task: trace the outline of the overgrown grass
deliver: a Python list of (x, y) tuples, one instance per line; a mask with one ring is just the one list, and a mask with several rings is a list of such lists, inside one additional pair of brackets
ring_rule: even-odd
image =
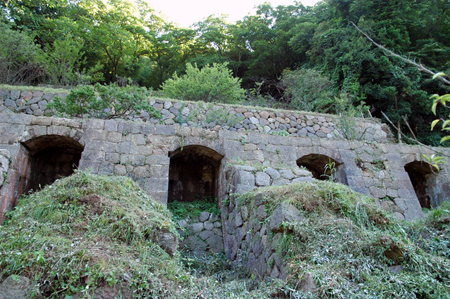
[(47, 297), (58, 298), (63, 294), (86, 293), (90, 290), (106, 284), (120, 285), (126, 282), (124, 288), (132, 290), (137, 297), (155, 296), (167, 292), (168, 286), (183, 282), (184, 273), (179, 266), (176, 259), (171, 258), (158, 244), (158, 235), (160, 231), (175, 232), (170, 213), (164, 207), (150, 199), (133, 181), (124, 177), (102, 177), (79, 171), (67, 178), (60, 180), (38, 192), (21, 198), (15, 210), (9, 213), (0, 233), (1, 244), (0, 267), (2, 279), (12, 274), (25, 276), (36, 282), (41, 293)]
[[(101, 286), (110, 285), (122, 290), (122, 298), (383, 298), (450, 298), (450, 270), (450, 203), (443, 204), (440, 208), (429, 212), (427, 219), (408, 223), (401, 222), (375, 205), (373, 200), (351, 190), (343, 185), (321, 181), (260, 189), (269, 215), (283, 200), (293, 204), (301, 211), (301, 222), (287, 224), (292, 228), (284, 237), (280, 247), (286, 253), (285, 261), (290, 272), (287, 280), (258, 281), (239, 267), (232, 267), (223, 254), (201, 257), (176, 255), (172, 258), (157, 244), (159, 231), (176, 232), (169, 211), (149, 198), (134, 182), (124, 177), (102, 177), (79, 171), (67, 178), (58, 181), (40, 191), (22, 198), (15, 210), (7, 215), (7, 220), (0, 230), (0, 281), (11, 275), (21, 275), (29, 277), (43, 296), (53, 298), (69, 298), (74, 294), (81, 294), (88, 298), (93, 290)], [(300, 287), (302, 280), (309, 272), (318, 287), (311, 293), (303, 292)], [(241, 204), (246, 204), (256, 193), (251, 192), (240, 197)], [(398, 274), (391, 266), (397, 266)]]
[(193, 219), (199, 217), (201, 213), (205, 211), (213, 214), (219, 216), (221, 215), (221, 213), (217, 200), (196, 200), (191, 202), (175, 201), (169, 202), (167, 205), (168, 209), (173, 213), (174, 220), (179, 220), (189, 218)]
[[(269, 215), (283, 201), (291, 203), (299, 209), (303, 217), (302, 221), (288, 224), (292, 229), (286, 234), (282, 245), (286, 253), (285, 260), (289, 270), (289, 275), (284, 291), (291, 298), (450, 298), (450, 260), (448, 255), (450, 251), (449, 241), (450, 235), (450, 204), (445, 204), (441, 208), (431, 212), (427, 220), (410, 223), (400, 222), (377, 206), (372, 199), (357, 193), (342, 185), (324, 181), (319, 181), (312, 183), (295, 184), (277, 187), (272, 187), (256, 192), (262, 192)], [(309, 272), (314, 278), (317, 288), (313, 293), (304, 293), (300, 287), (304, 278)], [(241, 204), (246, 204), (256, 193), (251, 193), (241, 198)], [(422, 240), (426, 231), (427, 241)]]
[(0, 84), (0, 89), (11, 90), (27, 91), (34, 92), (56, 93), (69, 93), (70, 89), (56, 88), (41, 87), (33, 86), (28, 86), (18, 85), (20, 86), (12, 85)]

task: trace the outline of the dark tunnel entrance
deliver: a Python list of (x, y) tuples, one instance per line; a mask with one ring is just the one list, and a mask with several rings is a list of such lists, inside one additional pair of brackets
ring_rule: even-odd
[(187, 202), (191, 202), (196, 200), (211, 201), (217, 202), (218, 197), (219, 171), (223, 156), (211, 149), (203, 146), (192, 145), (180, 148), (170, 153), (169, 182), (169, 187), (168, 202), (178, 201)]
[(341, 183), (347, 185), (347, 178), (344, 169), (344, 164), (337, 161), (325, 155), (315, 154), (310, 154), (301, 157), (297, 161), (297, 166), (307, 168), (312, 174), (315, 179), (324, 180), (329, 180), (332, 175), (333, 181)]
[(432, 186), (432, 180), (434, 173), (432, 167), (429, 163), (418, 161), (414, 161), (405, 165), (405, 170), (408, 174), (418, 199), (422, 208), (428, 208), (428, 209), (432, 207), (432, 197), (430, 193)]
[(34, 138), (21, 144), (28, 150), (28, 171), (26, 186), (23, 194), (32, 190), (37, 190), (47, 185), (51, 184), (56, 180), (71, 175), (78, 166), (84, 147), (76, 141), (68, 137), (55, 135), (48, 135)]

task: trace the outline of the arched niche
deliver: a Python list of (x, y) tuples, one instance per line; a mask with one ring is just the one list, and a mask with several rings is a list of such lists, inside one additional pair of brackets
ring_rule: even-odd
[(329, 180), (332, 175), (335, 182), (338, 182), (347, 185), (347, 178), (344, 169), (344, 164), (326, 155), (316, 154), (310, 154), (303, 156), (297, 160), (297, 165), (300, 167), (304, 167), (308, 169), (312, 174), (315, 179), (322, 180)]
[(214, 150), (204, 146), (198, 145), (188, 145), (169, 153), (170, 160), (169, 173), (169, 183), (168, 202), (177, 201), (191, 202), (197, 200), (207, 200), (216, 201), (219, 197), (220, 173), (221, 165), (223, 156)]
[(414, 161), (405, 165), (404, 168), (408, 174), (418, 199), (422, 208), (430, 208), (434, 206), (432, 202), (433, 193), (433, 188), (435, 188), (434, 180), (435, 174), (431, 165), (425, 162), (419, 161)]
[(33, 190), (37, 190), (47, 185), (51, 184), (57, 179), (71, 175), (78, 166), (84, 147), (83, 145), (69, 137), (56, 135), (47, 135), (36, 137), (22, 143), (23, 147), (27, 150), (23, 152), (26, 156), (28, 172), (27, 170), (25, 189), (23, 193)]

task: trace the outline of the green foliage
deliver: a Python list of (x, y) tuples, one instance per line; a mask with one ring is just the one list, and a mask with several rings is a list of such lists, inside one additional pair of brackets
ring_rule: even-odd
[(69, 34), (61, 40), (55, 40), (54, 42), (47, 50), (44, 54), (43, 66), (51, 84), (67, 86), (90, 83), (93, 81), (98, 81), (103, 79), (103, 74), (98, 72), (102, 67), (102, 65), (98, 64), (87, 71), (81, 70), (81, 66), (86, 61), (82, 59), (84, 52), (82, 51), (83, 45), (83, 41), (74, 39), (72, 35)]
[(93, 86), (80, 86), (71, 90), (64, 100), (56, 96), (51, 104), (47, 105), (51, 109), (55, 109), (59, 112), (64, 113), (70, 116), (79, 117), (98, 117), (110, 119), (119, 117), (121, 118), (135, 115), (142, 112), (148, 112), (150, 117), (161, 118), (160, 113), (151, 106), (148, 101), (151, 92), (144, 87), (140, 88), (135, 86), (119, 87), (115, 84), (105, 86), (98, 83)]
[(169, 202), (167, 205), (168, 209), (172, 212), (174, 219), (177, 220), (189, 218), (198, 218), (202, 212), (206, 211), (215, 215), (220, 216), (221, 214), (220, 208), (219, 208), (217, 200), (206, 199), (204, 200), (197, 200), (190, 202), (176, 201)]
[(25, 85), (29, 85), (43, 76), (43, 73), (39, 63), (41, 52), (40, 47), (33, 42), (33, 37), (24, 32), (12, 30), (6, 24), (0, 23), (0, 84)]
[(245, 91), (240, 87), (240, 80), (232, 77), (231, 71), (227, 68), (227, 64), (214, 64), (211, 66), (208, 65), (201, 69), (199, 69), (196, 65), (186, 64), (186, 74), (180, 77), (176, 74), (165, 82), (162, 87), (165, 95), (172, 98), (195, 101), (233, 103), (242, 100)]
[(289, 102), (289, 108), (296, 110), (320, 112), (324, 113), (332, 111), (334, 103), (333, 96), (334, 92), (333, 91), (334, 84), (332, 80), (322, 75), (319, 71), (308, 69), (298, 69), (293, 71), (285, 70), (281, 79), (281, 82), (285, 87), (284, 95)]
[(165, 279), (182, 282), (177, 272), (182, 274), (176, 262), (157, 245), (159, 231), (170, 231), (176, 233), (168, 210), (148, 197), (131, 179), (123, 177), (102, 177), (79, 171), (70, 177), (60, 180), (38, 192), (21, 198), (15, 210), (7, 214), (7, 219), (0, 232), (3, 250), (9, 253), (0, 255), (0, 268), (2, 276), (17, 275), (27, 276), (38, 286), (45, 297), (59, 298), (77, 293), (87, 294), (106, 283), (116, 285), (127, 279), (127, 288), (135, 292), (136, 297), (154, 296), (164, 289)]
[[(433, 212), (425, 222), (421, 220), (405, 223), (401, 222), (375, 204), (374, 200), (351, 190), (345, 186), (327, 181), (316, 181), (309, 183), (302, 183), (266, 188), (241, 195), (239, 205), (249, 205), (258, 193), (263, 196), (268, 216), (283, 202), (291, 204), (300, 210), (301, 221), (284, 223), (290, 230), (284, 232), (282, 246), (285, 253), (284, 261), (287, 265), (288, 276), (285, 287), (281, 288), (288, 298), (448, 298), (450, 277), (450, 260), (448, 254), (450, 247), (449, 208), (447, 204)], [(311, 274), (317, 287), (313, 292), (303, 292), (300, 287), (307, 273)], [(401, 266), (401, 270), (398, 274), (392, 271), (391, 265)]]
[(363, 117), (368, 110), (368, 108), (363, 101), (356, 108), (353, 104), (352, 97), (347, 94), (341, 94), (339, 98), (335, 98), (336, 111), (339, 116), (336, 125), (339, 130), (342, 134), (345, 139), (350, 140), (359, 140), (363, 138), (365, 131), (361, 132), (358, 132), (356, 124), (356, 117)]

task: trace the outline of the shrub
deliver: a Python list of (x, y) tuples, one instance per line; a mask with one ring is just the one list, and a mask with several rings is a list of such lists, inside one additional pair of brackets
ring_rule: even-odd
[(218, 102), (231, 103), (241, 100), (244, 96), (245, 90), (240, 87), (240, 79), (232, 77), (231, 70), (227, 69), (227, 64), (214, 64), (211, 66), (208, 65), (200, 69), (194, 63), (194, 66), (188, 63), (186, 66), (186, 74), (180, 77), (176, 74), (165, 82), (162, 87), (166, 96), (173, 98), (186, 100), (210, 102)]
[(41, 49), (33, 42), (33, 38), (24, 32), (15, 31), (10, 29), (6, 24), (0, 24), (0, 83), (4, 84), (19, 85), (28, 85), (32, 83), (43, 75), (43, 72), (38, 62), (41, 54)]
[(64, 100), (56, 96), (54, 100), (48, 107), (70, 116), (79, 117), (83, 117), (88, 116), (105, 118), (109, 119), (134, 115), (143, 111), (149, 113), (150, 117), (161, 118), (159, 111), (157, 111), (148, 103), (147, 99), (152, 93), (144, 87), (140, 88), (135, 86), (119, 87), (115, 84), (104, 86), (98, 83), (93, 86), (79, 86), (71, 91)]
[(290, 102), (290, 108), (298, 110), (320, 112), (328, 112), (333, 106), (333, 90), (334, 82), (330, 79), (324, 76), (318, 71), (310, 69), (298, 69), (293, 71), (287, 70), (284, 71), (281, 81), (285, 88), (285, 94)]

